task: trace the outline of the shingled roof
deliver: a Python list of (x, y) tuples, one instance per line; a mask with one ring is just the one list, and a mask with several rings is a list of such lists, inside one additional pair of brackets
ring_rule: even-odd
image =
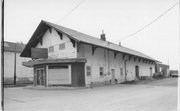
[(25, 46), (25, 44), (21, 43), (16, 43), (4, 41), (4, 51), (9, 52), (16, 52), (21, 53), (23, 50)]
[(104, 48), (119, 52), (135, 56), (150, 60), (155, 61), (157, 61), (156, 60), (142, 53), (125, 47), (121, 46), (118, 45), (111, 42), (101, 40), (101, 39), (85, 34), (68, 28), (51, 23), (46, 21), (42, 20), (40, 24), (39, 25), (31, 38), (25, 48), (21, 54), (21, 56), (25, 57), (29, 57), (31, 52), (30, 53), (30, 48), (35, 47), (47, 29), (52, 28), (53, 28), (57, 31), (68, 35), (71, 39), (75, 40), (75, 41), (89, 44)]

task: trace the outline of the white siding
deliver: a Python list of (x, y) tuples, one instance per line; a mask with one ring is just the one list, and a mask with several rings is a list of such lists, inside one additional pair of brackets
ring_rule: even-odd
[[(31, 59), (27, 58), (20, 57), (20, 53), (16, 53), (16, 76), (19, 77), (33, 77), (33, 69), (31, 68), (26, 67), (22, 65), (22, 61), (23, 62), (30, 60)], [(10, 78), (14, 77), (14, 64), (15, 60), (14, 62), (15, 53), (13, 52), (4, 52), (4, 77), (6, 78)]]
[(10, 52), (4, 52), (4, 77), (14, 77), (14, 53)]
[[(60, 37), (57, 32), (53, 29), (52, 30), (51, 34), (49, 30), (47, 30), (42, 39), (42, 46), (39, 42), (36, 47), (37, 48), (47, 48), (51, 46), (54, 46), (54, 52), (48, 52), (48, 57), (51, 58), (76, 58), (77, 56), (77, 52), (76, 47), (74, 48), (72, 43), (67, 35), (63, 34), (63, 36), (62, 34), (63, 38), (61, 41)], [(59, 50), (59, 44), (63, 44), (61, 43), (65, 43), (65, 49), (63, 50)]]
[(134, 80), (135, 78), (135, 67), (136, 65), (139, 66), (139, 76), (151, 76), (150, 73), (150, 68), (152, 68), (152, 73), (156, 72), (155, 71), (155, 66), (151, 64), (147, 63), (143, 63), (141, 59), (140, 63), (137, 59), (135, 62), (133, 57), (130, 61), (127, 61), (127, 69), (126, 67), (127, 71), (127, 79), (130, 80)]

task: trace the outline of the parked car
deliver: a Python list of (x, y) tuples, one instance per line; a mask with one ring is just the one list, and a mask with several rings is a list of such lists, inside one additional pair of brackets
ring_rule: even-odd
[(179, 76), (178, 73), (172, 73), (171, 72), (170, 77), (178, 77)]

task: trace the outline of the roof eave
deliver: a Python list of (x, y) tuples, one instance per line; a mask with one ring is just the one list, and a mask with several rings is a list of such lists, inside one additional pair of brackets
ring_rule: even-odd
[[(147, 58), (136, 55), (131, 54), (126, 52), (114, 50), (114, 49), (109, 48), (97, 45), (94, 46), (96, 46), (107, 49), (112, 51), (116, 51), (120, 53), (122, 53), (133, 56), (138, 57), (143, 59), (147, 59), (154, 62), (160, 62), (154, 59)], [(93, 45), (95, 44), (88, 43), (83, 41), (79, 41), (81, 42), (89, 45)]]
[[(61, 31), (55, 27), (52, 26), (47, 23), (45, 22), (47, 21), (42, 20), (36, 29), (29, 41), (20, 55), (20, 57), (31, 57), (31, 55), (29, 51), (31, 50), (29, 49), (33, 47), (39, 42), (37, 42), (40, 37), (39, 38), (36, 36), (42, 36), (40, 35), (46, 32), (42, 32), (48, 29), (49, 28), (53, 28), (57, 31), (61, 33), (63, 33), (69, 36), (69, 37), (77, 42), (78, 42), (80, 41), (76, 39), (70, 35), (62, 31)], [(44, 29), (43, 31), (43, 27), (45, 27)], [(36, 43), (33, 43), (34, 42)]]

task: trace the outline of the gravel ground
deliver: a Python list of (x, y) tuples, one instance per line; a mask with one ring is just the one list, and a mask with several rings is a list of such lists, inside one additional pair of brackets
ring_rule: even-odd
[(100, 87), (96, 87), (92, 89), (66, 90), (39, 90), (25, 89), (21, 87), (17, 88), (4, 88), (5, 93), (4, 98), (4, 107), (5, 111), (177, 111), (177, 78), (167, 78), (165, 79), (158, 80), (147, 82), (141, 82), (137, 84), (129, 84), (106, 86)]

